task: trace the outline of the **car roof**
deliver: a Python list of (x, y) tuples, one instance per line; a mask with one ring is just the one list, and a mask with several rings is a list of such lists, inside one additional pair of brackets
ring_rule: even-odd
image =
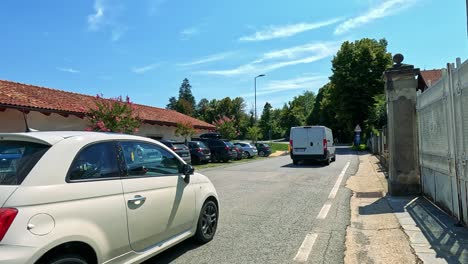
[(101, 139), (109, 138), (110, 139), (141, 139), (141, 137), (132, 135), (113, 133), (78, 131), (37, 131), (33, 132), (9, 133), (0, 133), (0, 140), (20, 140), (33, 142), (43, 144), (49, 145), (53, 145), (65, 139), (74, 137), (78, 137)]

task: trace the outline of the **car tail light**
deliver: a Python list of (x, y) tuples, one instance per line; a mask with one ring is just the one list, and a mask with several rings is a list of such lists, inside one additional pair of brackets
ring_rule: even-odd
[(198, 152), (202, 152), (202, 148), (198, 148), (197, 151)]
[(225, 146), (225, 150), (230, 151), (230, 148), (227, 146)]
[(15, 218), (18, 212), (18, 210), (14, 208), (0, 208), (0, 241), (1, 241), (8, 230), (10, 226)]

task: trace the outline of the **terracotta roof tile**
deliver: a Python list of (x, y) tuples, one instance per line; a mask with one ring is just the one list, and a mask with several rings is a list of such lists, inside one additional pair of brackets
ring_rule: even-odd
[(442, 70), (440, 69), (436, 69), (432, 70), (421, 70), (420, 73), (426, 85), (429, 87), (435, 84), (438, 80), (442, 78)]
[[(92, 96), (69, 92), (48, 88), (2, 80), (0, 80), (0, 107), (7, 107), (7, 106), (27, 108), (33, 110), (44, 110), (77, 114), (84, 114), (86, 109), (95, 106), (96, 97)], [(195, 128), (210, 129), (214, 129), (214, 126), (205, 122), (180, 113), (175, 111), (150, 106), (135, 104), (136, 110), (141, 118), (145, 121), (150, 123), (175, 126), (179, 123), (191, 123)]]

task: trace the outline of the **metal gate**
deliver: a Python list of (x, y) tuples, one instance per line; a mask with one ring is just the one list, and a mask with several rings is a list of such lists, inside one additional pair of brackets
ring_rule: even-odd
[(468, 168), (467, 164), (468, 138), (468, 60), (462, 64), (459, 58), (456, 66), (450, 63), (443, 71), (442, 77), (438, 82), (422, 93), (418, 91), (417, 103), (420, 166), (423, 193), (439, 205), (450, 212), (460, 220), (468, 225)]

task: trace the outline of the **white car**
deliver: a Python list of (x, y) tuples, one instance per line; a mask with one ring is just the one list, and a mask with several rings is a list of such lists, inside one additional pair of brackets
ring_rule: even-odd
[(186, 239), (193, 237), (202, 244), (211, 241), (217, 229), (219, 205), (217, 193), (208, 178), (198, 173), (171, 150), (157, 141), (147, 138), (121, 134), (86, 132), (31, 132), (0, 134), (0, 263), (17, 264), (35, 263), (60, 264), (139, 263)]

